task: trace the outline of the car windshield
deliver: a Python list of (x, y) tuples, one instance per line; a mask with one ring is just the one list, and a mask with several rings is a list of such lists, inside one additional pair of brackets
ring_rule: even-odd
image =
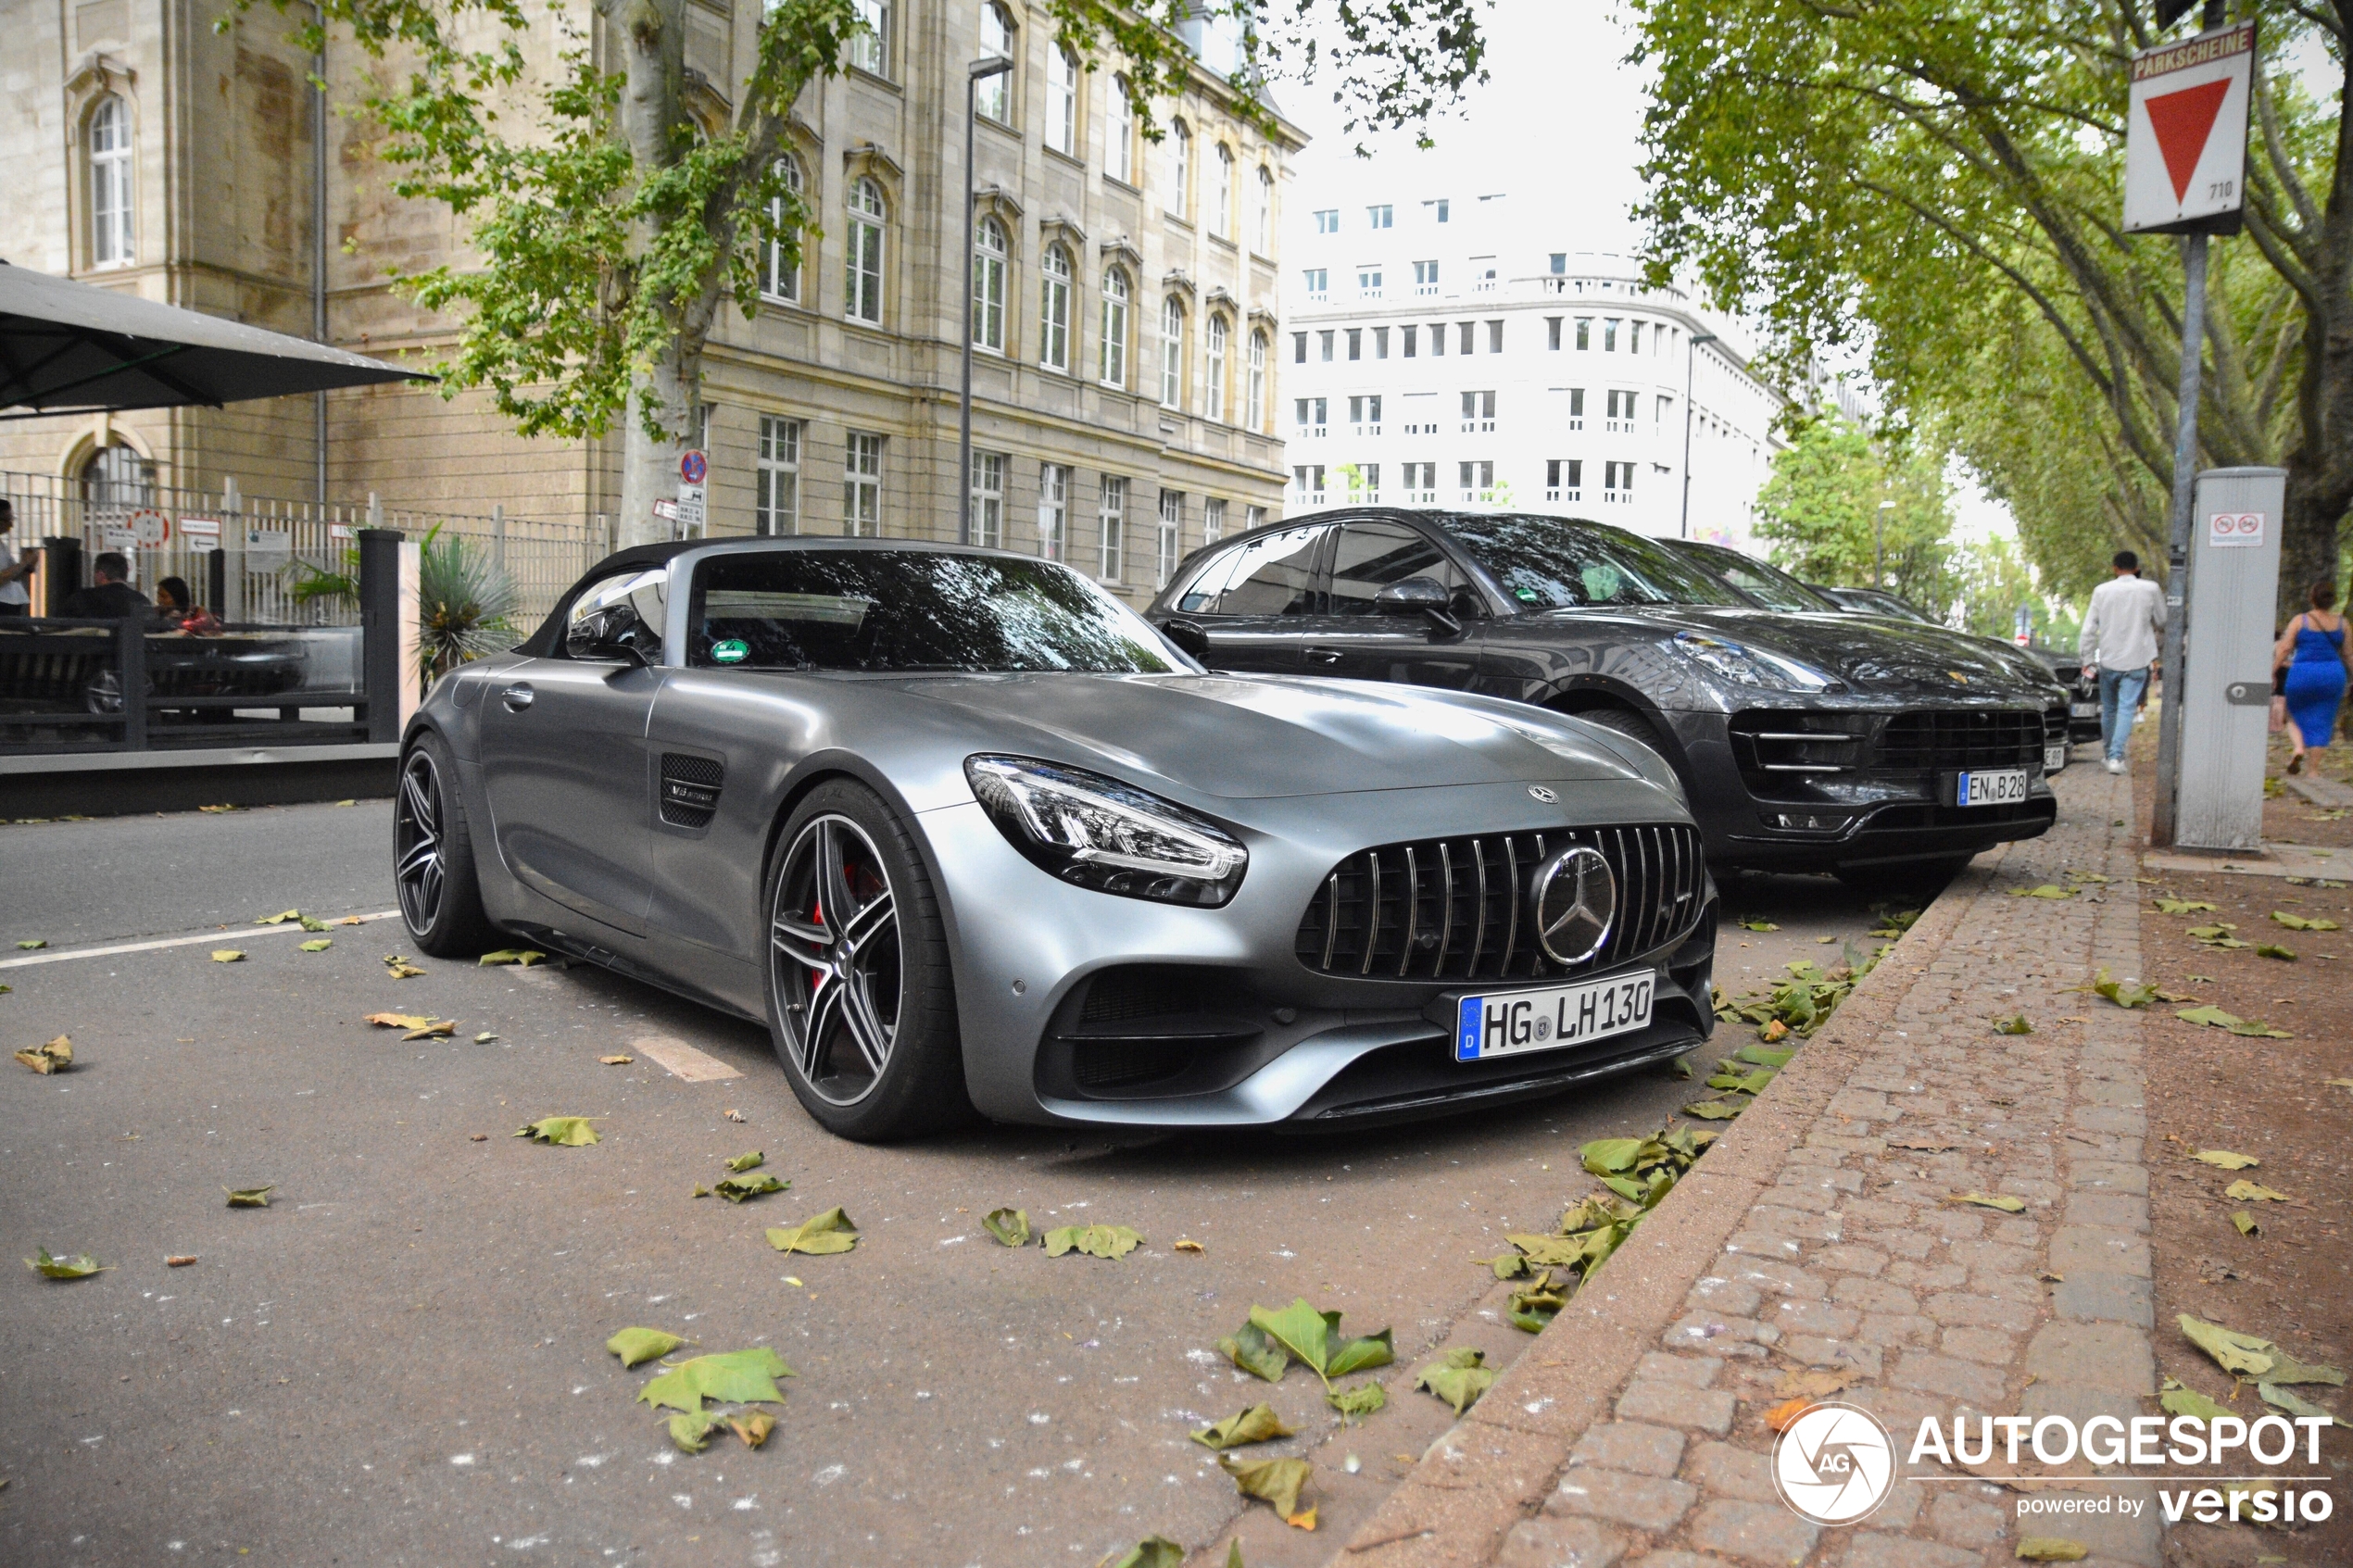
[(689, 663), (701, 667), (869, 672), (937, 671), (1172, 673), (1179, 670), (1151, 628), (1124, 605), (1067, 569), (1052, 562), (913, 550), (783, 549), (716, 555), (696, 571)]
[(1836, 612), (1840, 608), (1780, 570), (1728, 547), (1697, 546), (1689, 546), (1699, 562), (1765, 608), (1792, 613)]
[(1936, 624), (1930, 617), (1895, 596), (1872, 590), (1857, 590), (1856, 595), (1866, 610), (1925, 624)]
[(1640, 536), (1602, 525), (1547, 516), (1502, 514), (1449, 517), (1447, 528), (1492, 575), (1509, 597), (1525, 608), (1543, 609), (1596, 606), (1686, 605), (1739, 606), (1745, 601), (1711, 576)]

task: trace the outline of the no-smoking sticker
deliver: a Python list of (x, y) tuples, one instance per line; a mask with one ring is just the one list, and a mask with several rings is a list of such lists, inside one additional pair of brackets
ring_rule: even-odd
[(2212, 546), (2261, 546), (2265, 531), (2265, 514), (2259, 512), (2244, 513), (2216, 513), (2209, 516), (2208, 544)]

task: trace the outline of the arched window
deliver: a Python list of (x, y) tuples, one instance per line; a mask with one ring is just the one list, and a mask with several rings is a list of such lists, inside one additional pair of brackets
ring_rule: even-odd
[(977, 221), (974, 259), (973, 342), (977, 347), (1002, 352), (1005, 339), (1005, 303), (1008, 244), (1005, 227), (992, 215), (984, 215)]
[(1115, 266), (1106, 269), (1102, 278), (1101, 333), (1101, 380), (1106, 386), (1124, 387), (1127, 384), (1126, 371), (1128, 341), (1129, 283), (1125, 270)]
[(1221, 142), (1216, 148), (1214, 197), (1216, 206), (1211, 216), (1212, 233), (1230, 239), (1233, 230), (1236, 166), (1232, 150)]
[(1168, 140), (1171, 159), (1170, 182), (1165, 200), (1166, 211), (1189, 220), (1191, 213), (1190, 186), (1192, 157), (1192, 135), (1186, 122), (1179, 119), (1172, 121)]
[(846, 314), (852, 320), (880, 323), (883, 312), (885, 209), (880, 188), (871, 177), (861, 177), (854, 182), (849, 192), (846, 277)]
[[(773, 238), (765, 247), (761, 292), (773, 299), (797, 303), (800, 300), (800, 266), (783, 242)], [(797, 198), (804, 192), (803, 177), (799, 159), (789, 153), (777, 160), (774, 168), (781, 183)], [(786, 220), (786, 199), (780, 195), (770, 202), (769, 216), (773, 228), (781, 229)]]
[(1205, 326), (1205, 413), (1212, 420), (1224, 420), (1227, 416), (1226, 376), (1227, 372), (1228, 328), (1226, 319), (1221, 315), (1212, 314)]
[(1078, 146), (1079, 66), (1076, 56), (1067, 50), (1057, 47), (1050, 54), (1046, 137), (1049, 147), (1076, 157)]
[(122, 444), (98, 447), (84, 460), (79, 475), (82, 503), (89, 512), (125, 513), (154, 504), (154, 473), (152, 464), (135, 449)]
[(1048, 245), (1041, 259), (1040, 327), (1040, 363), (1047, 367), (1066, 372), (1070, 368), (1070, 335), (1072, 281), (1072, 266), (1068, 253), (1059, 243)]
[(1127, 81), (1123, 77), (1114, 77), (1112, 83), (1106, 122), (1106, 132), (1110, 141), (1108, 172), (1112, 177), (1130, 185), (1137, 183), (1136, 155), (1137, 127)]
[(94, 266), (129, 265), (136, 259), (132, 195), (132, 152), (128, 107), (120, 97), (108, 96), (100, 100), (89, 118), (87, 139), (91, 219), (91, 257)]
[(1180, 406), (1182, 401), (1184, 311), (1182, 303), (1176, 295), (1164, 298), (1161, 320), (1161, 403), (1173, 408)]
[(1253, 331), (1250, 342), (1244, 424), (1252, 431), (1264, 431), (1266, 423), (1267, 377), (1269, 341), (1265, 331)]
[[(980, 47), (982, 56), (1015, 59), (1015, 30), (1005, 11), (991, 0), (981, 7)], [(1012, 121), (1012, 71), (988, 78), (977, 85), (976, 106), (979, 115), (1007, 125)]]
[(1271, 256), (1273, 251), (1275, 178), (1267, 167), (1261, 165), (1257, 170), (1257, 199), (1253, 230), (1252, 249), (1261, 256)]
[(889, 75), (891, 7), (887, 0), (855, 0), (855, 8), (864, 28), (851, 38), (850, 61), (854, 66), (879, 76)]

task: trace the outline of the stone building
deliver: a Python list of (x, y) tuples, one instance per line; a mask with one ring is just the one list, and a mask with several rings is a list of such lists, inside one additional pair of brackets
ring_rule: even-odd
[[(1286, 122), (1266, 136), (1235, 113), (1216, 34), (1202, 30), (1190, 89), (1156, 110), (1165, 139), (1145, 140), (1112, 69), (1089, 70), (1054, 45), (1051, 19), (1017, 0), (861, 0), (875, 28), (839, 77), (812, 87), (796, 117), (792, 168), (824, 228), (796, 275), (768, 267), (758, 317), (725, 312), (705, 360), (711, 531), (955, 536), (966, 60), (1002, 51), (1017, 69), (982, 88), (972, 183), (980, 191), (974, 375), (975, 532), (1010, 548), (1052, 551), (1140, 598), (1184, 550), (1270, 514), (1282, 501), (1277, 255), (1289, 158), (1303, 143)], [(0, 105), (0, 254), (10, 261), (287, 332), (382, 355), (435, 351), (452, 330), (392, 292), (389, 276), (464, 257), (462, 228), (441, 207), (395, 198), (369, 122), (321, 110), (283, 19), (265, 6), (216, 33), (207, 10), (170, 0), (0, 0), (10, 35)], [(0, 423), (0, 470), (61, 477), (128, 495), (149, 483), (344, 502), (372, 492), (406, 508), (609, 523), (619, 503), (618, 431), (600, 441), (521, 440), (483, 397), (395, 388), (201, 409)], [(692, 0), (687, 62), (713, 86), (734, 82), (753, 52), (758, 9)], [(370, 61), (343, 43), (324, 61), (330, 105), (355, 103)], [(571, 20), (586, 36), (602, 25), (576, 0)]]

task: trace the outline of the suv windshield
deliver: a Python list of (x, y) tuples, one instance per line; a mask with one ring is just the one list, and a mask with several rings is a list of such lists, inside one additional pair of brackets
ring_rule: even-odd
[(1647, 539), (1606, 526), (1548, 516), (1501, 514), (1448, 517), (1447, 529), (1492, 574), (1510, 599), (1531, 608), (1677, 604), (1740, 607), (1744, 601), (1725, 585)]
[(842, 671), (1067, 671), (1106, 673), (1172, 673), (1179, 671), (1149, 626), (1123, 605), (1070, 571), (1052, 562), (921, 551), (781, 549), (725, 554), (708, 559), (696, 571), (688, 663), (700, 667)]
[(1792, 576), (1772, 566), (1726, 546), (1694, 543), (1682, 546), (1702, 565), (1766, 608), (1791, 613), (1835, 612), (1841, 608)]

